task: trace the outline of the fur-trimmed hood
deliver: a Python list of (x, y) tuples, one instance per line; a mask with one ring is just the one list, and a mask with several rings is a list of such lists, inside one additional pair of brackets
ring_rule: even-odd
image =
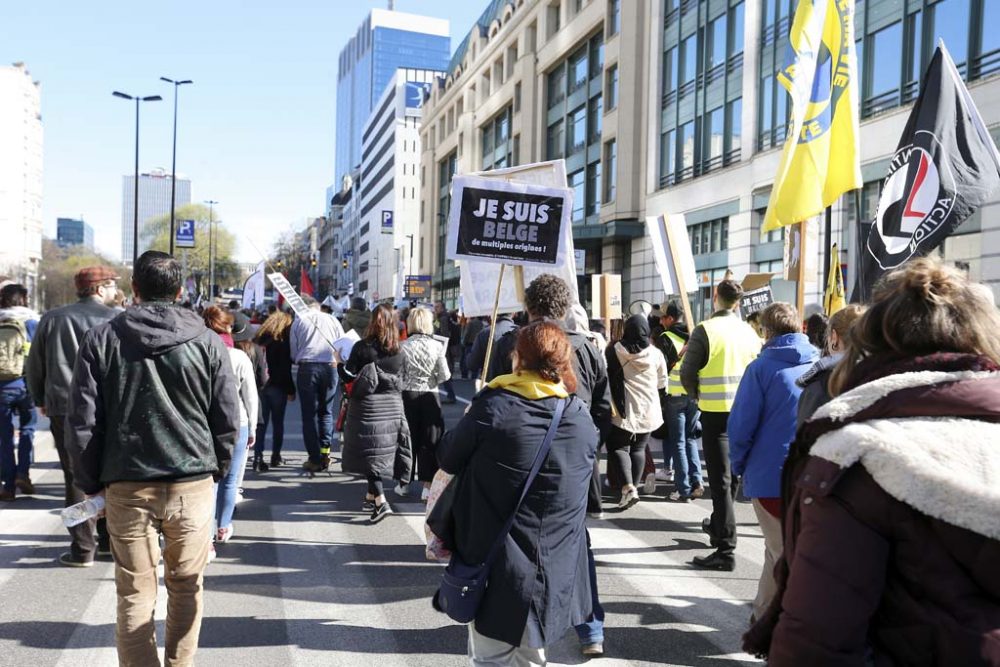
[(922, 513), (993, 539), (1000, 539), (1000, 371), (921, 371), (891, 375), (871, 381), (843, 394), (817, 410), (809, 424), (826, 421), (834, 427), (818, 437), (808, 453), (847, 469), (858, 462), (889, 495)]

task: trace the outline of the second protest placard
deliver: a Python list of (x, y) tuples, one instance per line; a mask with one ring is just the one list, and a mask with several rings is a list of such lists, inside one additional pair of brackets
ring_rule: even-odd
[(572, 190), (514, 183), (472, 176), (455, 176), (452, 186), (452, 203), (449, 217), (447, 258), (454, 260), (470, 259), (512, 265), (553, 265), (563, 262), (565, 250), (560, 242), (563, 225), (571, 225), (572, 201)]

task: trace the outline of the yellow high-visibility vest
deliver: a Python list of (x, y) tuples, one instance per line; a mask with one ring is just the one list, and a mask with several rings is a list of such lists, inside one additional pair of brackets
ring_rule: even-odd
[(752, 328), (735, 314), (714, 317), (701, 323), (709, 340), (708, 360), (706, 364), (699, 372), (699, 407), (703, 412), (722, 413), (731, 411), (739, 384), (747, 367), (759, 354), (761, 347), (761, 341)]
[(668, 339), (674, 347), (678, 355), (677, 361), (670, 372), (668, 378), (668, 387), (667, 394), (671, 396), (685, 396), (687, 393), (683, 386), (681, 379), (680, 372), (684, 346), (686, 345), (686, 341), (678, 335), (670, 331), (665, 331), (662, 335)]

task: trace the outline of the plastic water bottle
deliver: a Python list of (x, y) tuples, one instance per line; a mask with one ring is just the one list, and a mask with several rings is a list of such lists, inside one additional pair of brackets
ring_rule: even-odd
[(87, 499), (81, 502), (65, 508), (61, 512), (61, 516), (64, 524), (67, 528), (75, 526), (89, 519), (96, 517), (105, 508), (105, 500), (104, 496), (99, 495)]

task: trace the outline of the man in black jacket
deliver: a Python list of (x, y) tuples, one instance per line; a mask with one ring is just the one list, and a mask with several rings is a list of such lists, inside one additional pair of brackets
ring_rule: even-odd
[[(25, 367), (25, 379), (34, 402), (49, 419), (51, 432), (64, 476), (64, 503), (67, 508), (84, 500), (84, 494), (75, 483), (65, 441), (65, 422), (68, 409), (72, 373), (81, 340), (89, 330), (113, 318), (117, 313), (112, 308), (117, 290), (115, 270), (102, 266), (85, 267), (75, 274), (74, 281), (79, 300), (75, 303), (47, 312), (40, 320)], [(71, 550), (58, 557), (61, 564), (70, 567), (88, 567), (93, 565), (95, 555), (110, 555), (110, 545), (104, 519), (85, 521), (68, 529), (71, 539)], [(95, 527), (99, 538), (95, 543)]]
[[(596, 428), (602, 436), (609, 431), (611, 420), (611, 400), (606, 363), (601, 353), (581, 332), (565, 331), (574, 350), (573, 369), (577, 377), (577, 389), (575, 395), (587, 405)], [(572, 295), (566, 282), (553, 274), (544, 274), (532, 280), (525, 290), (525, 309), (530, 320), (551, 319), (562, 324), (572, 303)], [(598, 598), (595, 561), (590, 547), (588, 533), (588, 558), (592, 587), (593, 614), (588, 622), (575, 627), (585, 655), (598, 656), (603, 654), (603, 629), (604, 611)], [(495, 340), (490, 361), (488, 381), (499, 375), (509, 374), (513, 371), (512, 356), (517, 340), (517, 327)], [(600, 470), (595, 463), (595, 471)]]
[(120, 664), (159, 665), (153, 622), (158, 579), (156, 570), (161, 554), (157, 532), (164, 536), (164, 574), (169, 595), (165, 640), (167, 664), (192, 665), (201, 625), (203, 572), (209, 556), (214, 498), (213, 476), (218, 479), (229, 467), (239, 428), (239, 401), (229, 355), (220, 337), (207, 329), (197, 315), (176, 305), (182, 286), (181, 266), (171, 255), (150, 250), (137, 259), (131, 284), (137, 305), (89, 332), (83, 340), (74, 370), (69, 407), (67, 446), (78, 486), (89, 496), (105, 496), (107, 521), (116, 568), (117, 604), (117, 645)]

